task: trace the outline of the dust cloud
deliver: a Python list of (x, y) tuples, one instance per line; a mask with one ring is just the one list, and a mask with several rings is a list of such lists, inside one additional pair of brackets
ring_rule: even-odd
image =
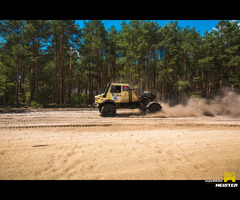
[(210, 100), (194, 98), (189, 99), (189, 100), (186, 105), (179, 104), (175, 106), (169, 106), (169, 104), (165, 103), (161, 103), (161, 104), (163, 108), (161, 112), (153, 114), (155, 115), (153, 116), (164, 117), (195, 117), (208, 116), (212, 117), (217, 116), (223, 116), (240, 117), (240, 95), (232, 91), (226, 90), (222, 92), (222, 95), (216, 97), (212, 100)]

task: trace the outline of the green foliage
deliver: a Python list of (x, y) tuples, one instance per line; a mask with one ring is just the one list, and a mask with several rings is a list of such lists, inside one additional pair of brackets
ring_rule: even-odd
[(178, 87), (179, 92), (180, 91), (184, 89), (189, 86), (190, 86), (190, 82), (188, 81), (179, 81), (176, 83)]
[(3, 96), (7, 88), (7, 78), (5, 74), (6, 74), (6, 66), (2, 64), (4, 63), (0, 62), (0, 84), (1, 82), (0, 87), (0, 97)]
[(43, 105), (38, 103), (33, 100), (32, 99), (30, 106), (33, 108), (38, 109), (43, 107)]
[(71, 100), (70, 105), (75, 106), (80, 106), (86, 103), (84, 102), (87, 102), (88, 98), (88, 96), (84, 94), (76, 94), (72, 96)]
[(137, 20), (131, 20), (129, 24), (123, 21), (121, 29), (117, 30), (114, 26), (107, 30), (101, 20), (90, 20), (84, 23), (84, 27), (80, 28), (74, 20), (0, 20), (0, 35), (1, 39), (0, 50), (0, 104), (19, 103), (29, 103), (34, 107), (40, 107), (44, 104), (68, 104), (73, 106), (93, 103), (94, 95), (100, 92), (104, 85), (111, 81), (120, 82), (127, 82), (140, 93), (145, 90), (157, 91), (161, 100), (170, 100), (176, 103), (187, 97), (213, 97), (219, 88), (230, 87), (234, 89), (240, 89), (240, 29), (237, 21), (222, 20), (210, 31), (203, 36), (193, 28), (179, 26), (177, 21), (172, 21), (161, 28), (155, 21)]

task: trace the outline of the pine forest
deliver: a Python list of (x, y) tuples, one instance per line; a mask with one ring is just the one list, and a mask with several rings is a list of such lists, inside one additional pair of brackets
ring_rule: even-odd
[(142, 20), (132, 20), (127, 24), (124, 20), (119, 30), (113, 26), (107, 30), (102, 20), (86, 20), (82, 28), (73, 20), (0, 20), (0, 105), (26, 105), (31, 104), (52, 105), (84, 106), (94, 104), (94, 96), (100, 93), (107, 83), (114, 82), (129, 83), (135, 92), (140, 95), (145, 90), (153, 92), (160, 101), (168, 102), (172, 105), (181, 103), (190, 98), (203, 98), (210, 99), (217, 95), (220, 89), (228, 88), (239, 92), (240, 87), (240, 27), (237, 21), (222, 20), (211, 30), (202, 35), (194, 28), (178, 26), (178, 21), (171, 21), (162, 28), (156, 21)]

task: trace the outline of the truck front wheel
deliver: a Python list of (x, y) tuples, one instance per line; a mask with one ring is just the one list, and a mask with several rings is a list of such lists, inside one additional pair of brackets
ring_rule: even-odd
[(101, 114), (102, 107), (101, 103), (99, 106), (99, 111)]
[(112, 103), (106, 103), (108, 104), (104, 104), (102, 107), (101, 112), (101, 116), (106, 117), (112, 117), (116, 116), (116, 109), (115, 105), (111, 104)]

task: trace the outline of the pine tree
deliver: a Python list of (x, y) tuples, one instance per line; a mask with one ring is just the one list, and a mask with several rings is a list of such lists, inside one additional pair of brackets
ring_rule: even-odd
[(91, 20), (93, 21), (85, 22), (85, 26), (82, 30), (81, 54), (84, 58), (82, 59), (84, 67), (87, 72), (88, 76), (88, 82), (89, 104), (93, 103), (93, 94), (94, 90), (100, 92), (100, 90), (103, 86), (103, 84), (110, 81), (110, 75), (108, 69), (108, 65), (105, 61), (106, 48), (107, 40), (107, 31), (106, 31), (103, 23), (99, 20)]
[(25, 49), (27, 50), (26, 54), (28, 55), (28, 61), (30, 64), (30, 84), (31, 92), (30, 101), (35, 100), (33, 101), (38, 101), (39, 81), (39, 74), (42, 70), (41, 71), (42, 66), (40, 64), (41, 59), (43, 56), (42, 52), (47, 44), (48, 40), (50, 36), (49, 27), (49, 23), (45, 20), (26, 20), (26, 22), (24, 26), (25, 31), (23, 37), (24, 35), (25, 43)]
[(10, 60), (10, 64), (12, 68), (11, 72), (15, 73), (15, 103), (18, 104), (19, 102), (19, 72), (21, 69), (21, 63), (20, 65), (21, 57), (24, 53), (23, 44), (23, 40), (22, 36), (23, 32), (24, 21), (20, 20), (2, 20), (0, 26), (0, 35), (6, 40), (5, 47), (9, 54), (8, 55), (9, 58), (13, 58), (13, 60)]
[(117, 77), (117, 67), (116, 62), (118, 58), (117, 52), (118, 48), (118, 43), (117, 43), (119, 35), (118, 31), (117, 31), (115, 26), (112, 26), (108, 31), (108, 40), (107, 53), (107, 57), (106, 62), (109, 63), (110, 69), (110, 81), (113, 82), (114, 82)]
[(72, 86), (72, 52), (70, 52), (71, 48), (78, 48), (77, 41), (79, 39), (79, 35), (80, 33), (76, 24), (75, 26), (75, 21), (73, 20), (53, 20), (51, 23), (51, 29), (53, 37), (52, 36), (51, 44), (53, 49), (55, 49), (55, 62), (56, 70), (55, 68), (56, 73), (55, 80), (55, 84), (57, 89), (55, 95), (56, 103), (58, 104), (62, 104), (66, 103), (66, 95), (68, 98), (67, 102), (70, 102)]
[(140, 95), (145, 89), (156, 93), (161, 100), (168, 101), (172, 104), (183, 103), (186, 98), (195, 97), (213, 98), (221, 88), (231, 87), (233, 91), (240, 88), (240, 30), (238, 21), (221, 20), (214, 28), (203, 36), (193, 28), (179, 26), (177, 21), (172, 21), (161, 28), (155, 21), (137, 20), (131, 20), (128, 24), (123, 21), (119, 31), (113, 26), (107, 30), (101, 20), (93, 20), (85, 21), (84, 27), (80, 29), (74, 20), (0, 20), (0, 103), (4, 104), (11, 103), (31, 103), (31, 101), (43, 104), (48, 104), (52, 103), (77, 105), (84, 103), (92, 104), (95, 94), (100, 92), (104, 85), (109, 82), (128, 82)]

